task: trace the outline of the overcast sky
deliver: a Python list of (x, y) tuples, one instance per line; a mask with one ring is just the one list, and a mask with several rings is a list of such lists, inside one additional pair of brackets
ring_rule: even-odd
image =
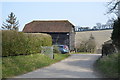
[(76, 26), (87, 27), (92, 27), (96, 25), (96, 23), (100, 23), (105, 24), (109, 18), (109, 16), (108, 15), (104, 15), (106, 12), (107, 11), (106, 2), (2, 2), (0, 5), (2, 5), (1, 9), (2, 7), (2, 20), (1, 24), (4, 20), (4, 23), (6, 18), (7, 20), (7, 16), (12, 12), (14, 13), (19, 21), (20, 25), (19, 29), (22, 31), (24, 26), (28, 23), (34, 20), (68, 20), (73, 24)]

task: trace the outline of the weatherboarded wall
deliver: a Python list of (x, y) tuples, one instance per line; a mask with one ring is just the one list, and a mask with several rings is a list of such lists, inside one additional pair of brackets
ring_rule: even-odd
[(75, 47), (79, 47), (80, 42), (84, 40), (88, 40), (91, 34), (95, 37), (95, 38), (97, 49), (101, 49), (102, 44), (106, 41), (109, 40), (110, 40), (111, 35), (112, 31), (113, 30), (102, 30), (98, 31), (90, 31), (80, 32), (76, 32), (75, 39)]

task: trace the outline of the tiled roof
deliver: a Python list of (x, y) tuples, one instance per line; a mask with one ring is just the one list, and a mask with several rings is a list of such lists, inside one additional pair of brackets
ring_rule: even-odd
[(71, 32), (72, 30), (73, 27), (74, 29), (74, 25), (72, 24), (67, 20), (43, 20), (45, 21), (41, 20), (37, 20), (39, 21), (33, 21), (25, 25), (24, 30), (23, 28), (23, 32)]

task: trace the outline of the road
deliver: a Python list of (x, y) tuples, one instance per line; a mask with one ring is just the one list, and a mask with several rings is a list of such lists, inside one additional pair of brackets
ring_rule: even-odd
[(102, 55), (98, 54), (71, 54), (71, 56), (66, 59), (54, 64), (50, 65), (50, 66), (35, 70), (35, 71), (15, 77), (16, 78), (102, 78), (94, 69), (93, 65), (96, 60)]

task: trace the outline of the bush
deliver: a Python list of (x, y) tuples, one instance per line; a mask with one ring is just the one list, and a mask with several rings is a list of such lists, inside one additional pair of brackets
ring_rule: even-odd
[(53, 46), (53, 53), (61, 53), (61, 51), (60, 51), (58, 46)]
[(19, 32), (10, 30), (3, 30), (2, 33), (2, 56), (9, 56), (24, 55), (31, 54), (40, 52), (41, 50), (40, 46), (51, 46), (52, 44), (52, 40), (50, 36), (45, 34), (39, 34), (41, 33), (35, 34), (30, 33), (32, 34), (27, 33), (29, 34), (25, 33), (25, 35), (23, 32)]
[(91, 35), (89, 39), (89, 40), (82, 41), (80, 44), (80, 47), (76, 50), (79, 52), (88, 52), (92, 53), (95, 52), (96, 48), (95, 38), (94, 38), (92, 34)]
[(76, 50), (79, 52), (87, 52), (86, 43), (86, 41), (82, 41), (80, 44), (79, 48)]
[(113, 53), (115, 54), (110, 54), (107, 56), (105, 56), (101, 58), (98, 60), (97, 59), (96, 65), (96, 69), (101, 72), (101, 73), (107, 77), (113, 78), (117, 78), (120, 77), (120, 64), (119, 63), (120, 61), (119, 56), (120, 58), (120, 53)]

